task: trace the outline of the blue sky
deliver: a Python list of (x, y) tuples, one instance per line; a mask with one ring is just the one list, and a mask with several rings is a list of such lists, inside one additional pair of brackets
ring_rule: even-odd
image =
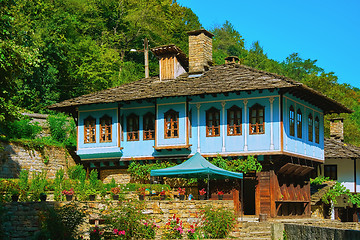
[(197, 0), (177, 0), (179, 4), (190, 8), (199, 18), (201, 23), (206, 30), (221, 25), (227, 20), (232, 23), (237, 31), (243, 36), (247, 49), (253, 42), (258, 40), (269, 58), (281, 61), (294, 52), (299, 53), (301, 58), (306, 59), (318, 60), (317, 65), (327, 72), (335, 72), (339, 83), (346, 83), (360, 89), (360, 78), (359, 74), (360, 64), (360, 0), (354, 0), (293, 0), (289, 1), (269, 0), (246, 1), (242, 0), (233, 1)]

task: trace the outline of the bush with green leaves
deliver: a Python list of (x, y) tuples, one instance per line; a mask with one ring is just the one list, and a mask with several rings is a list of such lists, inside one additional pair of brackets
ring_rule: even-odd
[(23, 119), (12, 121), (14, 122), (8, 122), (5, 126), (4, 132), (8, 139), (35, 139), (36, 135), (40, 133), (42, 129), (41, 126), (40, 127), (38, 123), (31, 123), (29, 118), (21, 118)]
[(231, 160), (225, 159), (221, 156), (219, 155), (211, 160), (209, 161), (216, 166), (217, 166), (226, 170), (237, 172), (242, 172), (246, 174), (252, 171), (256, 172), (260, 172), (262, 170), (262, 166), (254, 156), (250, 155), (245, 159), (240, 158)]
[(76, 126), (73, 120), (66, 115), (62, 113), (59, 113), (55, 115), (50, 115), (47, 119), (49, 126), (52, 139), (53, 139), (60, 143), (64, 143), (67, 146), (76, 146)]
[(208, 207), (205, 207), (203, 212), (204, 216), (203, 215), (202, 229), (205, 238), (226, 238), (233, 228), (235, 224), (236, 220), (235, 219), (235, 214), (231, 211), (227, 210), (223, 208), (217, 208), (210, 206), (206, 206)]
[(46, 178), (47, 172), (45, 171), (41, 171), (43, 172), (33, 172), (32, 175), (30, 186), (30, 188), (29, 189), (32, 194), (30, 197), (31, 202), (32, 201), (36, 201), (39, 200), (40, 196), (40, 194), (45, 192), (45, 188), (47, 184), (47, 180)]
[(121, 235), (122, 239), (153, 239), (155, 236), (155, 227), (154, 223), (147, 214), (143, 214), (142, 212), (145, 208), (145, 204), (136, 200), (130, 200), (124, 201), (122, 203), (115, 206), (109, 206), (110, 208), (109, 214), (103, 216), (108, 230), (107, 237), (106, 239), (110, 238), (110, 239), (118, 237)]
[(85, 222), (85, 215), (84, 211), (72, 203), (71, 203), (58, 208), (56, 207), (49, 207), (43, 210), (40, 215), (41, 225), (41, 231), (34, 236), (36, 240), (48, 239), (65, 240), (73, 240), (78, 239), (78, 229), (81, 224)]

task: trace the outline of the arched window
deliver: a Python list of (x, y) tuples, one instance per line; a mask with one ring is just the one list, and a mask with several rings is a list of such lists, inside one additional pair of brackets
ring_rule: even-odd
[(164, 114), (164, 121), (165, 119), (164, 126), (164, 138), (178, 138), (179, 136), (179, 113), (171, 109)]
[(289, 113), (289, 122), (290, 132), (290, 136), (295, 136), (295, 114), (294, 107), (292, 106), (290, 106)]
[(258, 104), (254, 104), (250, 109), (249, 122), (250, 122), (249, 126), (250, 130), (250, 134), (264, 134), (265, 132), (265, 125), (264, 118), (265, 120), (264, 111), (264, 107)]
[(100, 142), (111, 142), (112, 140), (112, 118), (107, 115), (105, 115), (101, 118), (100, 119)]
[(143, 120), (143, 140), (154, 140), (155, 138), (155, 116), (153, 113), (149, 112), (148, 113), (144, 115)]
[(132, 113), (127, 118), (127, 141), (138, 141), (139, 139), (139, 116), (136, 115)]
[(242, 109), (236, 106), (233, 106), (227, 110), (227, 134), (228, 136), (241, 135), (242, 133)]
[(297, 136), (298, 138), (302, 138), (302, 113), (300, 109), (298, 109), (297, 112), (297, 116), (296, 120), (297, 118), (296, 124), (297, 122)]
[(220, 136), (220, 110), (217, 109), (213, 107), (212, 108), (206, 111), (206, 136), (209, 137), (213, 137)]
[(311, 141), (312, 143), (313, 139), (313, 117), (311, 113), (308, 116), (308, 141)]
[(84, 143), (96, 143), (96, 119), (90, 116), (84, 120)]
[(318, 116), (317, 117), (316, 115), (314, 124), (315, 126), (315, 142), (318, 143), (319, 143), (320, 123)]

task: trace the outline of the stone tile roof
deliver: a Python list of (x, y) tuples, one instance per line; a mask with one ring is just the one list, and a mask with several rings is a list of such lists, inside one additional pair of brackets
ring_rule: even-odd
[(51, 106), (48, 108), (63, 111), (69, 111), (76, 106), (100, 103), (107, 103), (164, 97), (186, 96), (247, 91), (269, 89), (282, 89), (283, 92), (288, 92), (323, 109), (326, 112), (353, 112), (339, 103), (308, 87), (303, 84), (279, 75), (258, 70), (239, 64), (226, 64), (212, 67), (201, 76), (189, 76), (185, 74), (176, 79), (160, 81), (158, 77), (143, 79), (116, 87), (85, 95), (58, 103)]
[(335, 181), (327, 181), (322, 184), (318, 185), (311, 185), (310, 189), (311, 197), (311, 205), (315, 205), (317, 203), (321, 200), (325, 193), (327, 193), (329, 189), (333, 187), (335, 185)]
[(325, 139), (324, 142), (324, 150), (325, 158), (360, 158), (360, 148), (343, 142), (338, 140), (330, 139)]

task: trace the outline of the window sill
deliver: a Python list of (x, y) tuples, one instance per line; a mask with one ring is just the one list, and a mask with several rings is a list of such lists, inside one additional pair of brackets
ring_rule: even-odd
[(188, 145), (182, 145), (166, 146), (153, 146), (155, 150), (159, 151), (164, 150), (168, 150), (179, 149), (177, 150), (184, 149), (191, 149), (189, 148), (193, 145), (190, 144)]

